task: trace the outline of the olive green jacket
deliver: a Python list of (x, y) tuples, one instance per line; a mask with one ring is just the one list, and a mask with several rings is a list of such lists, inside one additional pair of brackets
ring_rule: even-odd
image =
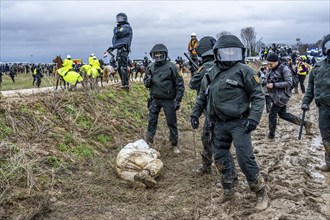
[(257, 74), (251, 67), (238, 62), (230, 68), (226, 70), (221, 70), (216, 64), (208, 70), (210, 80), (210, 84), (206, 77), (203, 78), (201, 88), (192, 111), (192, 116), (200, 117), (205, 107), (207, 110), (207, 114), (211, 119), (228, 120), (239, 118), (246, 115), (248, 119), (251, 119), (259, 123), (263, 111), (265, 100), (261, 84)]
[(307, 90), (303, 99), (303, 103), (308, 105), (312, 102), (313, 98), (317, 104), (323, 106), (330, 107), (330, 61), (326, 59), (324, 59), (324, 60), (320, 62), (315, 64), (309, 76), (309, 78)]

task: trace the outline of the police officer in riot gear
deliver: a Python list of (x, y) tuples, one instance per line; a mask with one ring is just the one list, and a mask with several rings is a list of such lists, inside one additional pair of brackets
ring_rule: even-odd
[(175, 64), (168, 60), (168, 51), (165, 45), (161, 44), (157, 44), (150, 50), (150, 56), (155, 61), (147, 67), (144, 79), (144, 84), (150, 91), (150, 97), (148, 101), (149, 116), (148, 119), (148, 126), (146, 136), (146, 140), (148, 144), (152, 144), (157, 128), (158, 118), (161, 108), (163, 108), (166, 118), (167, 125), (170, 131), (169, 139), (174, 153), (180, 153), (178, 146), (177, 148), (178, 140), (177, 117), (176, 112), (180, 107), (180, 103), (184, 94), (184, 83), (182, 78), (179, 74), (179, 71)]
[[(208, 75), (205, 76), (205, 73), (215, 64), (214, 61), (213, 47), (216, 43), (216, 39), (210, 36), (207, 36), (200, 39), (199, 43), (196, 49), (198, 56), (202, 58), (202, 67), (198, 70), (196, 74), (192, 76), (189, 85), (190, 88), (196, 90), (198, 95), (200, 88), (202, 79), (205, 77), (209, 85), (210, 79)], [(202, 134), (202, 143), (203, 147), (202, 154), (202, 166), (197, 169), (196, 172), (202, 174), (207, 173), (211, 173), (211, 165), (213, 161), (212, 145), (213, 141), (213, 133), (214, 123), (210, 121), (208, 116), (206, 113)], [(197, 129), (199, 125), (199, 121), (196, 115), (200, 116), (206, 110), (206, 106), (202, 106), (195, 104), (192, 110), (191, 121), (191, 125), (193, 129)], [(235, 166), (233, 166), (232, 172), (234, 184), (238, 182), (237, 174)], [(234, 163), (232, 155), (229, 155), (233, 165)], [(206, 96), (209, 94), (205, 94)]]
[[(197, 91), (197, 96), (200, 89), (202, 79), (205, 75), (206, 71), (214, 65), (213, 47), (216, 41), (216, 39), (210, 36), (207, 36), (200, 39), (198, 46), (196, 48), (197, 55), (202, 58), (202, 65), (197, 72), (197, 73), (192, 76), (189, 85), (190, 88)], [(213, 161), (212, 152), (212, 140), (211, 129), (213, 129), (208, 117), (206, 115), (205, 119), (202, 134), (202, 141), (203, 149), (201, 154), (202, 156), (202, 164), (195, 172), (202, 174), (206, 173), (211, 173), (211, 166)], [(198, 117), (201, 116), (204, 111), (206, 106), (195, 105), (193, 109), (193, 114), (191, 118), (191, 125), (193, 129), (198, 129), (199, 125)], [(198, 115), (197, 117), (193, 115)]]
[[(215, 58), (216, 64), (208, 70), (209, 81), (204, 77), (198, 97), (195, 105), (203, 106), (207, 105), (207, 115), (214, 124), (214, 141), (213, 146), (214, 162), (221, 176), (222, 184), (224, 191), (219, 201), (223, 202), (234, 198), (234, 187), (233, 164), (230, 158), (230, 148), (233, 141), (234, 143), (238, 162), (241, 169), (246, 178), (251, 190), (255, 192), (257, 197), (257, 201), (256, 210), (263, 210), (267, 208), (268, 204), (268, 197), (265, 190), (265, 184), (254, 156), (252, 148), (251, 131), (255, 130), (261, 118), (264, 106), (264, 96), (261, 84), (257, 74), (253, 69), (243, 63), (245, 50), (244, 46), (236, 36), (232, 35), (224, 35), (219, 38), (216, 43), (213, 51)], [(199, 117), (193, 113), (192, 116)]]
[(322, 54), (327, 57), (320, 62), (315, 64), (310, 74), (308, 84), (307, 91), (303, 99), (301, 109), (308, 112), (310, 103), (315, 99), (315, 102), (319, 110), (319, 127), (322, 139), (323, 144), (325, 149), (325, 165), (317, 168), (321, 170), (321, 171), (330, 172), (330, 100), (330, 64), (330, 34), (328, 34), (322, 42)]
[(116, 15), (117, 22), (117, 26), (116, 26), (113, 31), (112, 46), (106, 51), (111, 52), (115, 49), (117, 49), (117, 54), (118, 70), (121, 80), (121, 84), (122, 82), (121, 88), (126, 89), (130, 88), (129, 87), (129, 79), (127, 67), (128, 63), (128, 53), (129, 55), (132, 40), (133, 34), (132, 28), (128, 22), (127, 15), (124, 13), (120, 13)]

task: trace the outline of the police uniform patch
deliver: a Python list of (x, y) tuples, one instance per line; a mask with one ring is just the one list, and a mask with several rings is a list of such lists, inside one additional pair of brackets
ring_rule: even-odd
[(254, 75), (254, 77), (253, 77), (256, 83), (259, 84), (260, 84), (260, 79), (258, 75)]
[(197, 73), (198, 73), (205, 67), (202, 66), (198, 69)]
[(123, 31), (123, 27), (122, 26), (119, 30), (119, 31)]

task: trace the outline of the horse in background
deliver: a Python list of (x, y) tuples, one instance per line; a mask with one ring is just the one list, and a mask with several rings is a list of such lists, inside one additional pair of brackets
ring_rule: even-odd
[(131, 76), (133, 77), (134, 72), (135, 74), (135, 75), (134, 79), (136, 80), (138, 76), (139, 72), (140, 73), (140, 77), (139, 80), (142, 81), (143, 79), (144, 74), (146, 71), (146, 67), (142, 64), (137, 63), (139, 62), (133, 62), (132, 65), (132, 72)]
[(177, 63), (175, 64), (176, 66), (179, 70), (179, 74), (183, 76), (183, 75), (191, 73), (190, 72), (190, 71), (186, 65), (187, 64), (183, 64), (181, 65)]
[(103, 74), (101, 74), (101, 69), (99, 72), (99, 69), (92, 67), (91, 67), (89, 71), (87, 73), (87, 77), (89, 78), (88, 81), (90, 85), (91, 89), (94, 89), (98, 87), (98, 79), (100, 79), (101, 85), (102, 88), (103, 86)]
[(62, 84), (65, 90), (66, 88), (66, 83), (61, 75), (58, 74), (58, 70), (63, 67), (62, 64), (63, 64), (63, 60), (62, 60), (61, 56), (57, 56), (51, 61), (56, 64), (55, 75), (56, 82), (55, 86), (55, 90), (57, 90), (59, 84), (62, 88)]
[(55, 90), (56, 89), (58, 88), (58, 83), (61, 81), (63, 81), (64, 85), (64, 90), (66, 87), (67, 84), (69, 86), (67, 86), (69, 90), (76, 90), (76, 86), (78, 82), (81, 82), (83, 87), (85, 87), (82, 76), (78, 73), (74, 71), (70, 70), (66, 72), (64, 69), (64, 72), (62, 68), (63, 66), (63, 62), (60, 56), (55, 56), (57, 57), (53, 59), (53, 62), (56, 63), (58, 68), (56, 72), (57, 72), (57, 77)]
[(103, 71), (102, 75), (103, 73), (103, 80), (108, 83), (109, 82), (109, 78), (110, 76), (110, 80), (114, 82), (119, 82), (118, 75), (117, 69), (116, 71), (111, 65), (108, 65), (104, 67)]
[(79, 70), (80, 75), (83, 77), (83, 81), (84, 85), (86, 85), (87, 86), (89, 82), (89, 78), (90, 78), (88, 74), (90, 73), (90, 69), (92, 68), (91, 65), (87, 64), (83, 65), (82, 65)]

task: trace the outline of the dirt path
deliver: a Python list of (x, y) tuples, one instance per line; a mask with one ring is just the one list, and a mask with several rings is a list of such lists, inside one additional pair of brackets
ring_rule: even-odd
[[(201, 129), (194, 131), (189, 127), (189, 111), (183, 106), (178, 112), (179, 136), (179, 143), (182, 150), (181, 154), (176, 156), (169, 150), (168, 133), (164, 119), (164, 114), (160, 117), (158, 130), (155, 139), (154, 148), (160, 151), (164, 166), (162, 175), (157, 179), (158, 183), (155, 188), (142, 191), (133, 189), (130, 185), (119, 179), (115, 172), (115, 159), (119, 150), (126, 144), (120, 141), (126, 137), (123, 131), (113, 133), (118, 148), (102, 148), (94, 146), (98, 150), (97, 157), (89, 160), (79, 167), (72, 161), (64, 168), (52, 173), (54, 180), (51, 187), (45, 189), (37, 188), (32, 194), (26, 193), (13, 196), (14, 200), (5, 203), (6, 206), (0, 207), (0, 219), (2, 214), (14, 217), (11, 219), (23, 219), (25, 210), (34, 210), (45, 219), (112, 219), (116, 220), (137, 219), (145, 220), (160, 219), (168, 220), (187, 219), (216, 220), (223, 219), (236, 220), (240, 219), (309, 220), (325, 220), (330, 219), (330, 174), (318, 171), (314, 168), (324, 163), (324, 152), (318, 127), (318, 112), (316, 106), (312, 104), (311, 109), (307, 114), (307, 119), (313, 122), (312, 135), (308, 136), (304, 134), (301, 140), (297, 140), (299, 127), (280, 119), (276, 134), (275, 142), (269, 142), (266, 138), (268, 127), (268, 115), (265, 111), (257, 129), (253, 133), (253, 143), (255, 155), (267, 184), (270, 201), (270, 206), (262, 212), (256, 212), (254, 208), (256, 200), (254, 193), (250, 191), (247, 183), (235, 160), (239, 176), (239, 180), (234, 199), (223, 204), (219, 203), (219, 197), (222, 193), (222, 189), (215, 186), (218, 176), (215, 171), (212, 175), (197, 176), (193, 171), (201, 161), (200, 151), (201, 147)], [(51, 144), (53, 140), (47, 140), (50, 144), (45, 146), (37, 145), (40, 149), (33, 145), (35, 151), (43, 155), (53, 154), (65, 158), (66, 154), (56, 152), (55, 146)], [(300, 117), (302, 112), (300, 109), (302, 94), (294, 94), (288, 106), (288, 112), (294, 113)], [(134, 133), (134, 141), (143, 137), (145, 128), (141, 128), (140, 133)]]
[(61, 91), (59, 90), (55, 90), (55, 87), (43, 87), (41, 88), (34, 88), (28, 89), (14, 90), (0, 91), (3, 96), (6, 97), (17, 97), (25, 95), (31, 95), (39, 93), (47, 93), (57, 91)]

